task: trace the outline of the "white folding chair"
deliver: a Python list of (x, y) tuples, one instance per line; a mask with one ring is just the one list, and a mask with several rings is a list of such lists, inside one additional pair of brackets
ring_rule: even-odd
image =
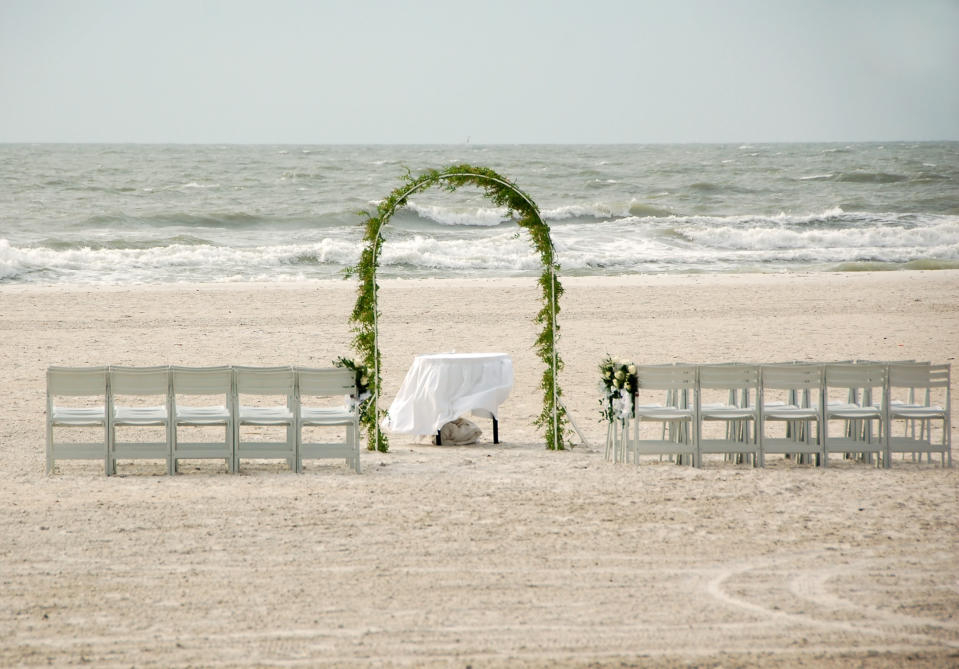
[[(109, 412), (108, 367), (51, 367), (47, 370), (46, 419), (46, 473), (52, 473), (56, 459), (99, 459), (103, 461), (105, 473), (109, 473), (109, 443), (110, 437)], [(94, 428), (102, 430), (102, 439), (97, 441), (55, 442), (54, 428)]]
[[(925, 363), (892, 363), (888, 365), (887, 424), (885, 429), (889, 453), (920, 453), (926, 453), (929, 462), (933, 452), (940, 453), (942, 466), (952, 466), (951, 453), (951, 429), (950, 364), (932, 365)], [(905, 421), (903, 436), (894, 436), (893, 421)], [(938, 444), (932, 439), (933, 422), (938, 422), (941, 429), (941, 434)], [(922, 401), (917, 402), (916, 391), (921, 393)], [(903, 391), (908, 391), (908, 397), (899, 397)]]
[[(692, 365), (637, 365), (637, 391), (631, 426), (627, 426), (628, 451), (632, 453), (635, 464), (639, 464), (641, 455), (667, 455), (681, 457), (685, 456), (690, 464), (699, 465), (694, 421), (695, 409), (678, 401), (674, 405), (654, 402), (652, 397), (666, 391), (672, 398), (687, 397), (696, 390), (696, 367)], [(643, 423), (659, 424), (654, 428), (651, 424), (644, 427)], [(628, 437), (631, 428), (632, 437)]]
[[(236, 408), (235, 468), (238, 472), (241, 458), (260, 459), (285, 459), (291, 470), (296, 470), (295, 375), (292, 367), (253, 367), (233, 366)], [(243, 440), (243, 427), (286, 428), (286, 437), (283, 441)], [(265, 403), (270, 401), (285, 401), (283, 405)], [(247, 404), (247, 399), (253, 403)]]
[[(696, 397), (698, 446), (701, 465), (703, 454), (722, 454), (744, 458), (752, 457), (754, 466), (760, 466), (760, 452), (757, 426), (759, 418), (760, 388), (758, 365), (737, 364), (705, 365), (698, 367), (698, 392)], [(721, 424), (720, 430), (707, 428), (707, 423)], [(729, 398), (727, 402), (720, 401), (723, 394)]]
[[(759, 425), (760, 461), (764, 467), (766, 454), (816, 455), (817, 465), (822, 463), (821, 417), (820, 404), (823, 369), (821, 365), (797, 364), (778, 364), (760, 366), (762, 406)], [(784, 424), (784, 436), (772, 436), (767, 433), (768, 422)]]
[[(172, 411), (174, 418), (170, 473), (176, 473), (179, 459), (224, 459), (229, 472), (234, 472), (234, 432), (233, 370), (230, 366), (196, 367), (173, 366), (171, 370), (171, 391)], [(223, 438), (219, 440), (199, 440), (210, 428), (222, 430)], [(187, 428), (193, 440), (180, 439), (180, 428)]]
[[(169, 366), (142, 367), (109, 366), (111, 407), (110, 446), (108, 474), (115, 474), (117, 459), (163, 459), (166, 464), (166, 471), (170, 471), (172, 428), (170, 404), (170, 393)], [(137, 428), (137, 433), (142, 434), (145, 428), (162, 428), (162, 440), (144, 441), (125, 441), (118, 438), (118, 428)]]
[[(845, 363), (824, 365), (821, 405), (823, 412), (822, 420), (823, 454), (822, 465), (827, 466), (829, 453), (860, 454), (868, 463), (874, 454), (883, 461), (886, 467), (889, 463), (883, 436), (884, 422), (883, 393), (886, 383), (886, 365), (873, 363)], [(841, 428), (834, 423), (841, 420)]]
[[(296, 371), (296, 402), (297, 412), (296, 431), (297, 442), (296, 472), (302, 472), (302, 459), (344, 458), (347, 464), (356, 472), (360, 472), (358, 395), (355, 374), (352, 370), (338, 368), (320, 369), (297, 367)], [(342, 439), (331, 441), (308, 441), (304, 436), (306, 428), (315, 428), (308, 431), (314, 432), (322, 428), (325, 435), (330, 428), (341, 428)], [(332, 406), (328, 403), (330, 398), (345, 398), (345, 405)], [(313, 405), (312, 402), (320, 402), (327, 400), (326, 405)]]

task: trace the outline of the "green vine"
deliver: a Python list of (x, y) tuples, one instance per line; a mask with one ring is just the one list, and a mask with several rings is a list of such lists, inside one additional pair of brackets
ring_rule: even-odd
[[(568, 421), (565, 409), (560, 401), (562, 394), (555, 374), (564, 366), (556, 351), (556, 340), (559, 330), (556, 318), (563, 289), (557, 277), (558, 267), (549, 230), (532, 199), (508, 180), (490, 169), (463, 164), (450, 167), (442, 171), (431, 170), (415, 177), (408, 175), (402, 185), (392, 191), (377, 207), (375, 215), (365, 211), (365, 247), (357, 264), (345, 270), (347, 277), (356, 276), (359, 280), (356, 303), (351, 316), (354, 335), (353, 343), (360, 356), (361, 362), (370, 372), (370, 388), (376, 397), (381, 387), (381, 359), (377, 340), (376, 273), (379, 266), (379, 254), (384, 242), (383, 229), (398, 208), (405, 206), (410, 195), (442, 183), (447, 191), (452, 192), (465, 185), (479, 187), (493, 204), (505, 208), (518, 225), (528, 231), (534, 248), (539, 252), (544, 270), (539, 280), (543, 304), (534, 321), (543, 327), (533, 346), (546, 366), (541, 384), (544, 395), (543, 410), (534, 423), (545, 432), (547, 448), (564, 450), (568, 434)], [(376, 427), (386, 411), (380, 410), (377, 416), (376, 401), (367, 403), (361, 415), (361, 421), (367, 430), (369, 450), (387, 451), (389, 447), (387, 436)]]

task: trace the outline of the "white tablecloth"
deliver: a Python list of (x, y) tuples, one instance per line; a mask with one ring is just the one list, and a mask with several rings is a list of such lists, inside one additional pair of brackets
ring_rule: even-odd
[(448, 353), (416, 356), (383, 422), (383, 428), (393, 432), (418, 435), (432, 435), (445, 424), (468, 412), (478, 416), (497, 418), (498, 406), (507, 399), (513, 384), (513, 366), (509, 355), (500, 353)]

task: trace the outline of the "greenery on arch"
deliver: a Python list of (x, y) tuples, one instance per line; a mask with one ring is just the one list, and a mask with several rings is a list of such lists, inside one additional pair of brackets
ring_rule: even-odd
[(568, 433), (568, 418), (560, 399), (562, 394), (557, 377), (563, 365), (557, 353), (559, 298), (563, 291), (557, 275), (559, 269), (548, 226), (544, 223), (533, 200), (511, 182), (490, 169), (461, 163), (441, 171), (432, 170), (415, 177), (408, 175), (404, 183), (395, 189), (378, 205), (375, 213), (365, 212), (365, 247), (357, 264), (347, 269), (347, 276), (356, 276), (359, 280), (356, 303), (351, 316), (355, 347), (360, 356), (360, 362), (369, 369), (371, 390), (375, 400), (366, 404), (360, 419), (368, 432), (368, 449), (386, 452), (389, 446), (387, 437), (379, 428), (379, 422), (386, 412), (377, 407), (381, 384), (381, 361), (378, 343), (378, 313), (376, 274), (379, 264), (379, 254), (384, 242), (383, 229), (397, 209), (406, 205), (408, 197), (414, 193), (442, 184), (449, 193), (467, 185), (478, 187), (491, 202), (500, 207), (504, 207), (517, 224), (528, 231), (533, 245), (540, 256), (544, 268), (539, 280), (543, 305), (534, 318), (542, 327), (534, 345), (539, 357), (547, 365), (540, 384), (544, 393), (543, 410), (534, 423), (544, 431), (548, 449), (565, 450)]

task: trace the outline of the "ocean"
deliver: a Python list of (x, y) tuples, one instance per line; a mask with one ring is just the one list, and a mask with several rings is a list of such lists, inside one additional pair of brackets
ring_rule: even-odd
[[(0, 285), (118, 285), (199, 282), (292, 281), (336, 278), (360, 257), (363, 229), (362, 211), (369, 211), (409, 174), (465, 163), (488, 167), (517, 183), (536, 202), (549, 225), (563, 275), (608, 275), (693, 272), (795, 272), (959, 268), (959, 142), (848, 144), (482, 146), (469, 144), (442, 146), (101, 145), (0, 145)], [(474, 189), (449, 193), (439, 188), (418, 194), (391, 220), (382, 253), (380, 277), (528, 276), (540, 273), (539, 261), (523, 231)]]

